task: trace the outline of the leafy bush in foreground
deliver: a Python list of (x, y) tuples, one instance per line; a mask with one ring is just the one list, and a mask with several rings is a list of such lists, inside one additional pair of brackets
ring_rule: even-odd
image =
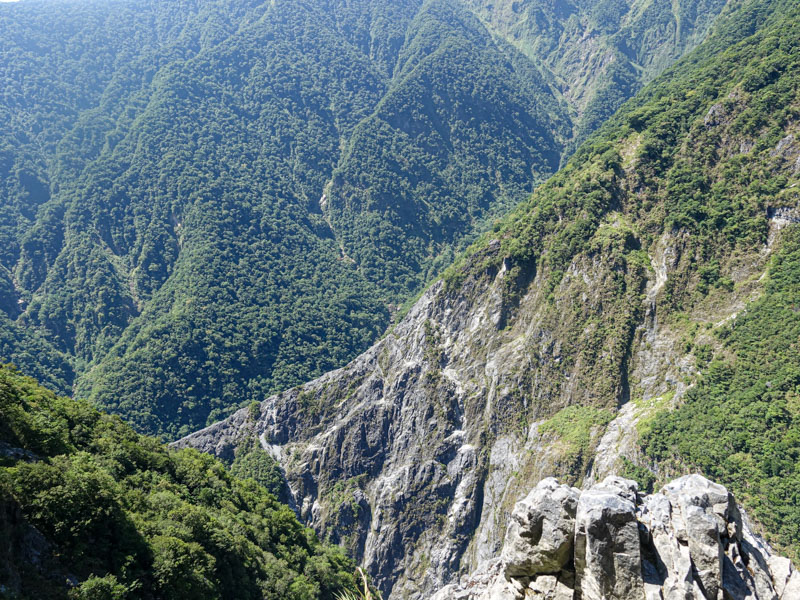
[[(299, 524), (293, 512), (253, 480), (240, 480), (231, 475), (219, 461), (193, 450), (170, 450), (154, 439), (138, 435), (117, 417), (101, 413), (88, 404), (56, 396), (7, 365), (0, 368), (0, 499), (0, 531), (9, 541), (7, 554), (0, 550), (0, 585), (16, 590), (19, 598), (190, 598), (194, 600), (218, 598), (245, 599), (333, 599), (336, 594), (356, 589), (353, 579), (354, 564), (338, 549), (322, 544), (312, 531)], [(29, 558), (33, 526), (45, 537), (43, 555), (36, 566)], [(68, 592), (67, 578), (77, 585)]]

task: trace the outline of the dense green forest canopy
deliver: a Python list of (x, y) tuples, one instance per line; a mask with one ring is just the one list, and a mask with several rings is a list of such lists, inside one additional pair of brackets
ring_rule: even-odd
[(624, 102), (682, 55), (704, 40), (720, 12), (727, 3), (723, 0), (560, 0), (556, 2), (549, 0), (464, 0), (488, 25), (493, 31), (502, 36), (542, 68), (555, 83), (570, 107), (573, 123), (573, 138), (568, 144), (564, 159), (592, 132), (613, 114)]
[(235, 479), (221, 462), (193, 450), (169, 450), (156, 440), (137, 434), (118, 417), (99, 412), (85, 402), (58, 396), (8, 366), (0, 366), (0, 538), (0, 596), (30, 600), (68, 598), (83, 600), (168, 598), (193, 600), (214, 599), (334, 600), (338, 593), (355, 590), (354, 563), (339, 549), (320, 543), (313, 532), (299, 524), (293, 512), (253, 480)]
[[(84, 397), (129, 419), (138, 430), (176, 437), (227, 414), (231, 409), (344, 364), (384, 332), (397, 308), (448, 263), (462, 244), (524, 198), (556, 169), (570, 150), (652, 75), (702, 38), (721, 7), (720, 1), (682, 0), (673, 9), (655, 0), (643, 11), (624, 10), (613, 23), (598, 21), (604, 2), (577, 2), (545, 21), (531, 15), (548, 7), (526, 2), (514, 9), (520, 22), (540, 24), (522, 34), (481, 3), (452, 0), (270, 0), (144, 0), (27, 0), (0, 6), (0, 356), (62, 392)], [(624, 86), (598, 66), (578, 84), (564, 75), (581, 62), (622, 68)], [(624, 53), (619, 37), (648, 41)], [(552, 60), (559, 52), (574, 59), (557, 65)]]

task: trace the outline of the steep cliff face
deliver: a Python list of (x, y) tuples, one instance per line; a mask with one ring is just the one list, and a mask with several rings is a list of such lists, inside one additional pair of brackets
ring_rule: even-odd
[(789, 600), (800, 596), (800, 574), (788, 559), (777, 556), (753, 531), (728, 490), (698, 475), (688, 475), (670, 483), (657, 494), (640, 495), (635, 482), (612, 476), (584, 491), (558, 484), (554, 479), (545, 479), (514, 507), (501, 556), (482, 565), (474, 574), (435, 593), (432, 600), (607, 600), (639, 600), (745, 598), (760, 600)]
[[(555, 474), (578, 484), (620, 471), (625, 454), (636, 455), (637, 423), (666, 402), (677, 402), (695, 368), (695, 357), (681, 353), (678, 326), (658, 325), (642, 301), (658, 282), (645, 276), (621, 278), (627, 293), (616, 297), (613, 264), (585, 257), (571, 268), (556, 293), (560, 300), (549, 303), (543, 273), (534, 278), (511, 318), (504, 292), (514, 274), (504, 265), (496, 273), (466, 282), (457, 295), (447, 294), (443, 281), (430, 288), (392, 332), (349, 366), (263, 402), (257, 414), (248, 409), (180, 441), (230, 460), (252, 434), (284, 469), (293, 502), (301, 517), (323, 535), (345, 544), (367, 567), (378, 585), (393, 598), (422, 598), (457, 575), (494, 555), (499, 549), (510, 509), (532, 483)], [(610, 324), (614, 331), (629, 331), (632, 339), (618, 348), (592, 345), (605, 294), (629, 308)], [(730, 316), (744, 300), (737, 296), (711, 317), (718, 321)], [(629, 401), (631, 373), (648, 372), (635, 387), (636, 401)], [(567, 315), (565, 306), (579, 298), (586, 301), (578, 315)], [(631, 312), (641, 320), (631, 326)]]
[[(544, 477), (557, 476), (581, 487), (623, 471), (651, 480), (668, 467), (649, 464), (638, 442), (657, 414), (682, 405), (686, 391), (704, 378), (712, 359), (730, 360), (725, 334), (762, 294), (775, 265), (799, 242), (791, 233), (798, 205), (798, 138), (797, 47), (787, 45), (779, 64), (766, 67), (780, 40), (799, 39), (797, 8), (790, 3), (759, 1), (745, 3), (700, 50), (630, 104), (557, 175), (420, 297), (406, 317), (378, 343), (346, 367), (271, 398), (180, 441), (231, 460), (245, 452), (267, 452), (281, 464), (295, 507), (305, 521), (351, 550), (391, 598), (423, 598), (499, 553), (513, 504)], [(668, 469), (685, 469), (678, 459)]]

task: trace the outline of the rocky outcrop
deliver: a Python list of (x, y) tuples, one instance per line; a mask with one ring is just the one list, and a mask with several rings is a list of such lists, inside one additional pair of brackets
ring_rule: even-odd
[(458, 584), (446, 586), (433, 596), (434, 600), (794, 600), (800, 597), (800, 574), (788, 559), (774, 555), (769, 547), (752, 532), (730, 493), (723, 487), (695, 474), (677, 479), (653, 495), (640, 495), (635, 482), (612, 476), (582, 492), (549, 478), (542, 481), (526, 498), (516, 505), (507, 531), (502, 556), (487, 562)]
[(507, 535), (507, 541), (503, 554), (506, 571), (510, 576), (522, 576), (558, 572), (572, 559), (575, 518), (581, 492), (574, 488), (558, 484), (554, 478), (547, 478), (540, 483), (526, 498), (518, 503), (512, 516)]

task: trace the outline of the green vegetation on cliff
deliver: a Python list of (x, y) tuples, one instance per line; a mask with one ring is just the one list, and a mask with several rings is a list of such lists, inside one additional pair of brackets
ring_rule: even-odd
[[(752, 249), (766, 242), (770, 209), (793, 205), (797, 193), (788, 185), (797, 172), (776, 147), (798, 117), (797, 73), (798, 58), (796, 10), (780, 0), (753, 0), (721, 22), (719, 29), (709, 41), (630, 102), (582, 146), (570, 162), (480, 242), (471, 247), (466, 256), (480, 254), (494, 237), (502, 242), (501, 252), (492, 253), (489, 261), (471, 261), (474, 274), (507, 258), (515, 265), (545, 260), (556, 285), (568, 263), (581, 253), (594, 251), (591, 245), (607, 215), (622, 213), (635, 228), (621, 234), (636, 237), (625, 242), (631, 251), (638, 243), (647, 248), (661, 232), (687, 232), (696, 255), (690, 260), (693, 272), (704, 262), (706, 281), (718, 281), (718, 271), (712, 265), (737, 248)], [(468, 274), (459, 264), (449, 269), (445, 278), (451, 289)], [(671, 287), (687, 283), (676, 278), (667, 284)]]
[(764, 526), (771, 541), (792, 552), (795, 559), (800, 557), (800, 397), (800, 232), (794, 230), (784, 235), (784, 247), (772, 262), (764, 294), (730, 325), (716, 332), (725, 352), (706, 369), (697, 386), (688, 391), (685, 403), (675, 411), (661, 413), (642, 440), (644, 451), (667, 473), (695, 467), (739, 493), (745, 505)]
[(0, 587), (2, 597), (26, 599), (69, 598), (82, 600), (167, 598), (192, 600), (215, 599), (333, 600), (337, 593), (356, 590), (353, 574), (355, 566), (339, 549), (320, 544), (314, 533), (300, 525), (293, 512), (252, 480), (235, 479), (219, 461), (193, 450), (169, 450), (154, 439), (138, 435), (117, 417), (103, 414), (83, 402), (57, 396), (8, 366), (0, 368), (0, 508)]

